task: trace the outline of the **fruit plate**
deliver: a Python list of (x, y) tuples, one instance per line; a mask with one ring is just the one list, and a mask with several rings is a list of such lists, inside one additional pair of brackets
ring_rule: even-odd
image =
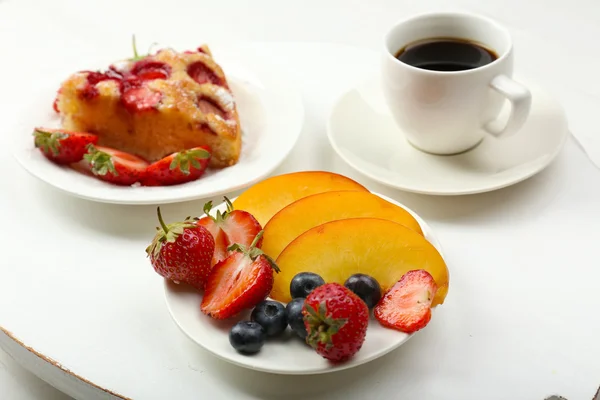
[[(385, 355), (408, 341), (414, 334), (410, 335), (383, 327), (371, 316), (365, 341), (360, 351), (346, 363), (332, 364), (318, 355), (289, 329), (281, 337), (267, 340), (260, 352), (250, 356), (237, 353), (229, 343), (228, 333), (231, 327), (240, 320), (249, 318), (249, 312), (231, 320), (221, 321), (214, 320), (202, 314), (200, 308), (202, 294), (188, 286), (165, 281), (164, 287), (167, 307), (176, 324), (192, 341), (219, 358), (242, 367), (265, 372), (290, 375), (322, 374), (350, 368), (369, 362)], [(414, 212), (403, 205), (385, 196), (375, 193), (382, 198), (405, 209), (413, 215), (420, 225), (426, 238), (443, 256), (441, 246), (429, 226)], [(226, 205), (222, 204), (213, 210), (224, 210)]]
[(162, 204), (179, 202), (214, 196), (240, 189), (255, 183), (269, 174), (282, 162), (294, 147), (302, 129), (304, 112), (300, 94), (268, 64), (256, 57), (251, 51), (243, 47), (235, 50), (216, 51), (215, 56), (222, 64), (236, 100), (242, 128), (242, 151), (240, 159), (236, 165), (219, 170), (209, 169), (199, 180), (182, 185), (161, 187), (124, 187), (109, 184), (77, 172), (67, 167), (62, 167), (49, 162), (33, 144), (32, 133), (34, 126), (59, 127), (60, 120), (53, 112), (51, 106), (60, 81), (33, 97), (35, 101), (25, 107), (12, 134), (13, 138), (12, 151), (19, 163), (31, 174), (50, 185), (74, 196), (98, 202), (125, 204)]

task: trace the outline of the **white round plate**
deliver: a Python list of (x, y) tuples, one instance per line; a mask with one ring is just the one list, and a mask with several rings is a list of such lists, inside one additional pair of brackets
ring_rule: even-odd
[[(485, 192), (505, 187), (521, 181), (539, 172), (552, 162), (564, 145), (568, 132), (566, 116), (560, 104), (533, 83), (521, 80), (530, 90), (533, 98), (531, 112), (528, 120), (520, 132), (509, 138), (495, 138), (489, 135), (473, 150), (454, 156), (437, 156), (422, 152), (410, 145), (394, 121), (385, 102), (378, 78), (373, 78), (341, 95), (333, 107), (328, 122), (328, 135), (331, 145), (342, 159), (359, 172), (376, 181), (394, 188), (417, 193), (439, 195), (459, 195)], [(509, 111), (508, 105), (501, 114), (502, 119)]]
[(236, 100), (242, 128), (242, 154), (236, 165), (218, 170), (210, 169), (199, 180), (182, 185), (165, 187), (123, 187), (109, 184), (77, 172), (67, 167), (62, 167), (49, 162), (33, 145), (32, 131), (35, 126), (59, 126), (59, 118), (52, 113), (51, 105), (60, 82), (56, 83), (38, 96), (33, 97), (34, 101), (26, 107), (19, 121), (18, 127), (12, 132), (13, 154), (21, 165), (33, 175), (45, 182), (74, 196), (98, 202), (125, 204), (161, 204), (179, 202), (214, 196), (247, 187), (268, 175), (283, 161), (293, 148), (301, 132), (304, 114), (301, 96), (285, 79), (279, 78), (273, 68), (242, 48), (234, 51), (215, 52), (215, 56), (224, 69)]
[[(347, 362), (337, 365), (331, 364), (316, 353), (300, 339), (288, 328), (282, 338), (268, 339), (259, 353), (249, 356), (238, 353), (230, 346), (228, 335), (230, 328), (241, 319), (248, 319), (249, 312), (229, 321), (217, 321), (201, 313), (200, 308), (202, 294), (187, 285), (178, 285), (165, 280), (165, 294), (167, 306), (172, 317), (184, 334), (197, 344), (221, 359), (246, 368), (277, 374), (302, 375), (327, 373), (355, 367), (383, 356), (408, 341), (414, 334), (410, 335), (383, 327), (371, 316), (365, 341), (360, 351)], [(417, 219), (426, 237), (438, 250), (442, 254), (441, 246), (428, 225), (410, 209), (392, 199), (376, 193), (380, 197), (406, 209)], [(223, 203), (219, 209), (225, 210)]]

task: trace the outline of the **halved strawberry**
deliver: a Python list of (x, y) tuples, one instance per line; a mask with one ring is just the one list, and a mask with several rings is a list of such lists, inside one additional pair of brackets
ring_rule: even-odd
[(35, 128), (33, 134), (35, 147), (40, 149), (45, 156), (52, 161), (59, 164), (68, 164), (77, 162), (83, 159), (84, 154), (87, 152), (87, 146), (90, 144), (95, 144), (99, 141), (97, 136), (89, 133), (79, 132), (75, 132), (59, 129), (55, 129)]
[(236, 244), (230, 247), (232, 254), (214, 266), (206, 281), (205, 290), (201, 305), (201, 311), (214, 319), (224, 319), (232, 317), (244, 310), (252, 308), (268, 296), (272, 288), (274, 280), (273, 271), (279, 272), (279, 269), (272, 259), (263, 254), (261, 250), (255, 247), (262, 235), (262, 230), (255, 238), (254, 242), (248, 247)]
[(426, 270), (411, 270), (404, 275), (383, 297), (374, 309), (375, 318), (384, 326), (407, 333), (413, 333), (425, 327), (429, 322), (431, 318), (431, 304), (437, 290), (437, 286), (433, 277)]
[(201, 177), (205, 171), (211, 156), (210, 148), (206, 146), (201, 146), (195, 148), (172, 154), (150, 165), (147, 170), (145, 178), (144, 185), (149, 186), (162, 186), (175, 185), (193, 181)]
[[(210, 231), (215, 241), (215, 249), (211, 263), (213, 266), (222, 260), (228, 257), (229, 253), (227, 249), (230, 245), (227, 236), (224, 231), (215, 225), (206, 225), (205, 228)], [(203, 226), (202, 224), (198, 224), (199, 226)]]
[[(197, 224), (203, 226), (209, 230), (215, 239), (216, 245), (213, 261), (214, 265), (229, 255), (228, 247), (234, 244), (239, 244), (245, 246), (249, 246), (255, 239), (262, 229), (260, 223), (248, 212), (241, 210), (234, 210), (232, 204), (226, 196), (224, 199), (227, 205), (227, 210), (222, 213), (218, 210), (215, 217), (211, 216), (212, 202), (208, 202), (204, 206), (205, 217), (197, 218)], [(255, 244), (259, 249), (262, 242), (262, 237)]]
[(134, 85), (123, 91), (121, 99), (126, 109), (132, 113), (136, 113), (145, 111), (156, 110), (157, 105), (159, 104), (162, 98), (162, 94), (160, 92), (154, 91), (146, 86), (140, 85)]
[(131, 185), (143, 180), (148, 164), (146, 161), (134, 155), (110, 148), (100, 146), (88, 145), (88, 153), (83, 156), (91, 171), (97, 178), (118, 185)]

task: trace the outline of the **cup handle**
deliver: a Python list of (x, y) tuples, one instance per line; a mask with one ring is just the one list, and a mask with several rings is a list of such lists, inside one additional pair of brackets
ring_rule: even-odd
[(531, 95), (529, 90), (524, 86), (510, 78), (504, 75), (498, 75), (491, 81), (490, 86), (495, 90), (507, 98), (511, 103), (511, 111), (507, 123), (502, 127), (500, 121), (494, 120), (486, 124), (483, 128), (490, 134), (497, 137), (509, 137), (519, 131), (527, 119), (531, 108)]

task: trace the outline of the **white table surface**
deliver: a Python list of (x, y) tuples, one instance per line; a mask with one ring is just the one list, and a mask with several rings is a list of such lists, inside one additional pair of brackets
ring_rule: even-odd
[[(600, 141), (595, 117), (600, 109), (600, 56), (588, 50), (600, 39), (600, 3), (593, 0), (552, 1), (488, 0), (415, 1), (309, 0), (298, 2), (264, 0), (244, 1), (46, 1), (0, 0), (0, 52), (17, 56), (0, 65), (0, 87), (4, 94), (1, 132), (11, 128), (12, 117), (41, 84), (56, 81), (93, 60), (111, 60), (117, 54), (128, 54), (130, 33), (136, 33), (142, 47), (154, 41), (189, 48), (201, 42), (216, 43), (304, 41), (314, 44), (273, 44), (256, 46), (295, 79), (304, 96), (307, 119), (298, 147), (278, 172), (319, 167), (344, 173), (412, 207), (432, 225), (443, 243), (452, 274), (450, 295), (428, 328), (399, 350), (375, 362), (350, 371), (316, 378), (274, 377), (229, 366), (190, 344), (170, 321), (163, 303), (161, 281), (147, 270), (126, 271), (121, 276), (105, 276), (95, 272), (104, 266), (94, 257), (84, 258), (60, 247), (71, 240), (89, 251), (100, 251), (108, 239), (120, 241), (112, 248), (115, 258), (126, 257), (147, 240), (153, 207), (131, 208), (99, 205), (69, 198), (40, 183), (19, 169), (4, 149), (0, 149), (0, 217), (8, 229), (0, 230), (3, 256), (0, 260), (0, 324), (29, 346), (66, 368), (98, 385), (135, 399), (198, 398), (276, 399), (281, 398), (347, 399), (382, 398), (439, 399), (541, 399), (555, 393), (572, 400), (592, 398), (600, 382), (600, 325), (597, 283), (600, 279), (596, 249), (600, 240), (600, 174), (572, 139), (550, 168), (526, 182), (500, 191), (474, 196), (439, 198), (402, 193), (372, 184), (335, 157), (325, 138), (324, 125), (328, 109), (337, 94), (377, 66), (371, 51), (316, 43), (327, 42), (377, 49), (386, 26), (414, 12), (455, 9), (485, 13), (510, 26), (517, 50), (517, 70), (545, 85), (566, 107), (571, 127), (582, 141)], [(2, 399), (68, 399), (18, 366), (11, 358), (0, 352), (0, 391)], [(78, 386), (77, 379), (54, 380), (57, 369), (7, 339), (3, 342), (20, 362), (80, 399), (111, 398), (106, 392)], [(165, 207), (165, 212), (180, 215), (198, 206), (190, 203)], [(71, 275), (78, 261), (96, 281), (90, 284), (83, 275)], [(101, 238), (94, 245), (81, 239), (92, 232)], [(127, 299), (123, 304), (110, 303), (116, 298)], [(127, 217), (132, 224), (116, 224)], [(48, 267), (38, 274), (39, 264)]]

